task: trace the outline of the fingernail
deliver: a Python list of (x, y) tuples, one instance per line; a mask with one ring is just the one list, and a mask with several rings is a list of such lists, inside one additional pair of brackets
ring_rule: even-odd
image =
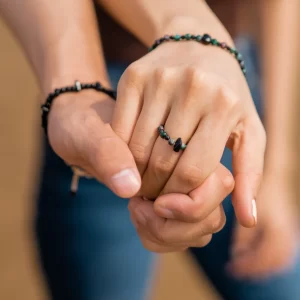
[(168, 219), (174, 219), (175, 217), (174, 213), (172, 213), (174, 212), (160, 205), (157, 208), (157, 209), (159, 212), (160, 216)]
[(140, 180), (137, 173), (136, 173), (134, 169), (126, 169), (112, 176), (112, 184), (115, 191), (118, 195), (123, 196), (123, 195), (128, 197), (132, 196), (137, 193), (140, 188)]
[(252, 213), (254, 218), (255, 224), (256, 226), (257, 222), (257, 212), (256, 201), (254, 198), (252, 201)]

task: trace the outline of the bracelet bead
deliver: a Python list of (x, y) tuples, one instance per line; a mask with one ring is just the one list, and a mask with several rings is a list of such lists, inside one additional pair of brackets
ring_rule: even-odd
[(243, 74), (246, 75), (246, 71), (245, 64), (242, 54), (238, 52), (235, 48), (229, 46), (227, 43), (223, 42), (219, 42), (217, 39), (213, 38), (208, 34), (200, 35), (196, 35), (188, 33), (187, 34), (181, 35), (177, 34), (173, 35), (166, 35), (163, 37), (155, 41), (153, 45), (149, 48), (149, 52), (154, 50), (155, 49), (160, 45), (165, 42), (172, 41), (195, 41), (202, 44), (207, 45), (217, 46), (233, 55), (237, 61), (238, 62)]
[(46, 136), (47, 136), (48, 119), (48, 115), (50, 111), (51, 107), (52, 104), (55, 98), (64, 93), (71, 92), (80, 92), (81, 90), (88, 89), (93, 89), (102, 92), (116, 100), (117, 93), (113, 90), (107, 89), (101, 86), (102, 85), (98, 82), (89, 84), (83, 84), (79, 81), (75, 81), (75, 84), (72, 86), (68, 86), (60, 88), (55, 89), (54, 92), (50, 93), (47, 98), (45, 104), (41, 105), (42, 115), (42, 127), (44, 128)]

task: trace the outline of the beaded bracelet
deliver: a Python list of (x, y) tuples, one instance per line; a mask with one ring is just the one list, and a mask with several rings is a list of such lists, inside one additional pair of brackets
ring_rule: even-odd
[(243, 59), (242, 54), (237, 51), (236, 49), (229, 46), (224, 42), (220, 42), (216, 39), (212, 38), (210, 35), (206, 34), (202, 35), (204, 36), (199, 35), (195, 35), (189, 34), (181, 35), (178, 34), (174, 35), (165, 35), (165, 36), (161, 38), (156, 40), (153, 45), (149, 48), (149, 52), (155, 49), (161, 44), (168, 41), (195, 41), (200, 43), (204, 45), (211, 45), (219, 47), (222, 49), (226, 50), (234, 56), (238, 62), (241, 69), (244, 75), (246, 75), (246, 72), (245, 63)]
[(55, 89), (54, 92), (50, 93), (47, 98), (45, 104), (41, 105), (42, 113), (42, 127), (44, 128), (46, 136), (48, 135), (47, 131), (48, 127), (48, 117), (51, 107), (52, 104), (55, 98), (62, 94), (70, 92), (79, 92), (82, 90), (89, 89), (93, 89), (95, 90), (106, 94), (115, 100), (116, 100), (116, 93), (114, 90), (108, 89), (104, 87), (98, 82), (93, 83), (89, 84), (80, 83), (79, 81), (75, 81), (75, 83), (73, 86), (69, 86)]

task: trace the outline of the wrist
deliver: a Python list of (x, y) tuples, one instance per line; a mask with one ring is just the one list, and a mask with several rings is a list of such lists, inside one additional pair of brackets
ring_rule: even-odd
[[(59, 39), (49, 47), (42, 52), (43, 56), (40, 60), (37, 70), (37, 74), (40, 81), (41, 92), (44, 97), (57, 88), (66, 86), (73, 85), (76, 80), (87, 83), (99, 81), (104, 86), (109, 88), (110, 85), (105, 63), (100, 43), (97, 36), (94, 34), (85, 34), (81, 31), (76, 31), (74, 34), (69, 33), (67, 37), (63, 39)], [(76, 32), (77, 38), (74, 37)]]
[(184, 34), (188, 33), (193, 34), (202, 34), (206, 33), (221, 41), (228, 43), (228, 45), (233, 45), (233, 41), (230, 35), (221, 22), (211, 10), (205, 2), (200, 3), (201, 7), (196, 13), (187, 15), (181, 15), (177, 13), (172, 16), (167, 16), (161, 24), (161, 26), (158, 26), (155, 31), (154, 30), (155, 35), (150, 42), (150, 46), (154, 40), (166, 34)]
[(265, 155), (265, 172), (268, 173), (272, 173), (276, 176), (285, 176), (289, 174), (293, 174), (298, 171), (297, 170), (297, 151), (292, 149), (289, 149), (281, 147), (269, 147), (268, 145)]
[[(44, 75), (41, 81), (41, 90), (42, 102), (44, 102), (46, 97), (56, 89), (65, 87), (69, 86), (73, 86), (76, 80), (80, 81), (82, 83), (94, 83), (98, 81), (103, 87), (108, 88), (112, 88), (108, 78), (107, 74), (100, 73), (99, 71), (92, 68), (88, 68), (84, 67), (76, 69), (71, 67), (69, 68), (65, 67), (61, 72), (49, 73)], [(94, 91), (95, 95), (98, 92)]]

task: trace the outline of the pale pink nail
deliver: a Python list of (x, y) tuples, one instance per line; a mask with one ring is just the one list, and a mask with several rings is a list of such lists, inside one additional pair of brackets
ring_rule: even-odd
[(253, 199), (252, 202), (252, 212), (255, 222), (255, 226), (257, 223), (257, 208), (255, 199)]

